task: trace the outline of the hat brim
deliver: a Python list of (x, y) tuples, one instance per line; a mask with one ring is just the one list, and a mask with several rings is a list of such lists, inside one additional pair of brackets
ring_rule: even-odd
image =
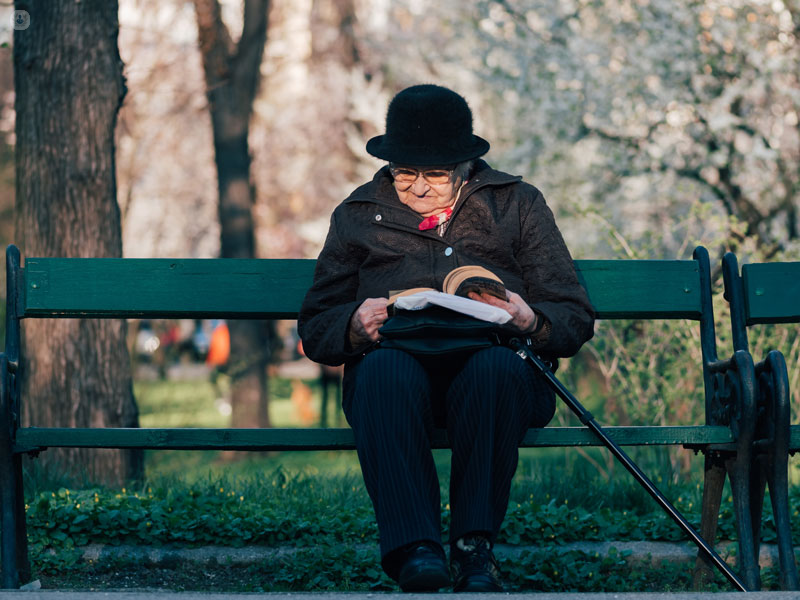
[(483, 155), (489, 150), (490, 146), (488, 141), (476, 135), (472, 135), (473, 141), (471, 145), (452, 151), (443, 151), (442, 149), (426, 146), (411, 148), (407, 146), (401, 147), (391, 144), (385, 134), (371, 138), (365, 146), (368, 153), (378, 158), (394, 163), (418, 166), (437, 166), (450, 165), (474, 159)]

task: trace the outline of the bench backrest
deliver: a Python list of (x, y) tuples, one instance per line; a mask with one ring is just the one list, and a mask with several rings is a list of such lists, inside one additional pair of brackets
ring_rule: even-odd
[[(304, 259), (245, 260), (241, 259), (177, 259), (29, 258), (22, 273), (23, 291), (16, 310), (19, 317), (178, 317), (209, 318), (214, 317), (288, 319), (296, 317), (305, 293), (312, 281), (315, 261)], [(698, 260), (577, 260), (575, 264), (581, 282), (586, 289), (599, 318), (666, 319), (683, 318), (699, 320), (708, 309), (704, 304)]]
[(742, 281), (744, 292), (746, 323), (750, 325), (760, 323), (781, 323), (800, 322), (800, 262), (786, 262), (782, 263), (759, 263), (742, 265)]
[(748, 350), (747, 326), (758, 324), (800, 322), (800, 262), (755, 263), (743, 265), (740, 275), (736, 256), (730, 252), (725, 254), (722, 262), (725, 292), (725, 297), (729, 302), (731, 313), (731, 328), (734, 350)]
[(18, 313), (24, 317), (165, 317), (268, 319), (295, 318), (305, 293), (312, 281), (315, 261), (302, 259), (272, 260), (240, 259), (182, 259), (32, 258), (26, 260), (23, 273), (25, 294), (23, 309)]
[[(29, 258), (15, 275), (13, 265), (9, 269), (9, 298), (16, 294), (17, 302), (7, 317), (97, 317), (287, 319), (296, 318), (304, 296), (312, 281), (316, 261), (307, 259), (187, 259)], [(707, 250), (701, 247), (694, 252), (694, 260), (576, 260), (575, 265), (579, 279), (587, 292), (599, 319), (688, 319), (700, 321), (701, 344), (704, 361), (706, 404), (710, 401), (711, 387), (706, 365), (717, 358)], [(14, 280), (17, 291), (11, 289)]]

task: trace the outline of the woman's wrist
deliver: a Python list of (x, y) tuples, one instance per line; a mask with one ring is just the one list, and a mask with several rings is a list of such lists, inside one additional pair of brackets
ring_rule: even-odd
[(533, 321), (528, 329), (526, 333), (534, 337), (540, 334), (544, 330), (546, 318), (541, 314), (533, 310)]
[(360, 334), (354, 322), (351, 320), (350, 324), (349, 324), (347, 337), (350, 345), (352, 349), (357, 348), (365, 342), (363, 335)]

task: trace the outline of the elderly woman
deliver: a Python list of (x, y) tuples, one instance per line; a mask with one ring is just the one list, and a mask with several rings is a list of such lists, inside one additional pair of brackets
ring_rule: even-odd
[[(502, 591), (492, 549), (507, 509), (512, 477), (517, 467), (519, 445), (529, 427), (546, 426), (555, 412), (555, 396), (542, 377), (510, 349), (499, 345), (469, 353), (424, 361), (404, 352), (380, 347), (380, 328), (386, 320), (389, 292), (424, 286), (440, 289), (445, 275), (460, 265), (478, 265), (498, 275), (508, 291), (506, 300), (470, 291), (470, 297), (505, 309), (511, 315), (510, 328), (530, 339), (539, 354), (548, 358), (572, 356), (593, 333), (593, 310), (574, 270), (573, 261), (540, 191), (517, 177), (497, 171), (478, 158), (489, 150), (488, 142), (472, 133), (472, 113), (462, 96), (438, 85), (418, 85), (399, 92), (388, 106), (385, 134), (368, 140), (367, 152), (389, 162), (370, 181), (357, 189), (335, 209), (311, 286), (301, 309), (298, 328), (308, 357), (328, 365), (344, 364), (343, 409), (352, 428), (365, 483), (377, 516), (383, 569), (406, 591), (435, 591), (452, 583), (455, 592)], [(439, 483), (428, 439), (434, 426), (446, 427), (452, 447), (450, 486), (450, 568), (448, 572), (441, 540)]]

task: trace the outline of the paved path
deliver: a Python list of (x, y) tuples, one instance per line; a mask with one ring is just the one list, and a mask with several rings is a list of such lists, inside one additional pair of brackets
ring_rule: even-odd
[[(106, 544), (83, 546), (82, 559), (97, 564), (114, 563), (120, 560), (155, 566), (182, 563), (248, 565), (293, 554), (299, 549), (294, 546), (282, 546), (272, 547), (250, 546), (239, 548), (224, 546), (212, 546), (193, 548), (139, 546)], [(550, 550), (557, 553), (578, 551), (591, 555), (598, 554), (606, 557), (612, 548), (622, 555), (626, 556), (629, 563), (648, 563), (655, 566), (661, 563), (694, 563), (697, 553), (696, 547), (687, 542), (612, 541), (608, 542), (578, 542), (546, 547), (536, 546), (514, 546), (501, 544), (495, 545), (495, 554), (499, 557), (512, 557), (524, 551)], [(760, 567), (778, 565), (778, 548), (772, 544), (761, 544)], [(715, 547), (721, 556), (727, 557), (731, 552), (735, 555), (736, 545), (731, 542), (721, 542)], [(356, 544), (360, 548), (373, 548), (377, 554), (377, 544)]]
[[(451, 600), (455, 597), (451, 593), (445, 594), (335, 593), (273, 593), (269, 594), (255, 593), (230, 594), (189, 592), (137, 591), (101, 592), (40, 590), (36, 591), (0, 592), (0, 600), (227, 600), (231, 599), (244, 600), (434, 600), (440, 596)], [(489, 600), (738, 600), (744, 597), (738, 592), (704, 593), (681, 592), (677, 593), (536, 593), (514, 594), (481, 594), (479, 598)], [(756, 592), (747, 594), (747, 598), (755, 600), (800, 600), (800, 592)], [(473, 598), (478, 597), (474, 595), (466, 595)]]

